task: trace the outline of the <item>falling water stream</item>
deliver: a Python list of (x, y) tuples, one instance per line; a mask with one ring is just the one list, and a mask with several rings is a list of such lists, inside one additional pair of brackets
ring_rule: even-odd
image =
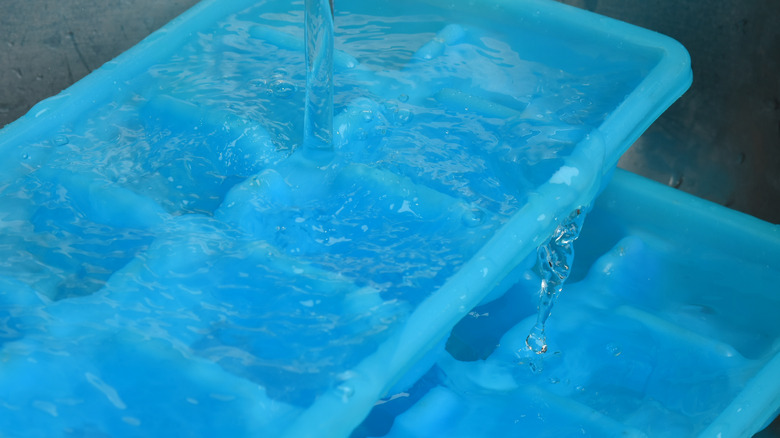
[(325, 151), (332, 149), (333, 126), (333, 61), (334, 39), (333, 5), (331, 0), (305, 0), (305, 36), (306, 84), (304, 126), (304, 145), (306, 149)]
[(521, 349), (519, 356), (528, 356), (528, 362), (533, 372), (540, 372), (542, 368), (542, 356), (548, 349), (545, 333), (545, 324), (551, 313), (555, 302), (562, 291), (563, 285), (569, 276), (574, 258), (574, 242), (579, 236), (586, 215), (583, 209), (577, 209), (562, 223), (555, 230), (547, 243), (538, 247), (536, 270), (541, 278), (540, 297), (538, 309), (537, 320), (525, 341), (525, 350)]

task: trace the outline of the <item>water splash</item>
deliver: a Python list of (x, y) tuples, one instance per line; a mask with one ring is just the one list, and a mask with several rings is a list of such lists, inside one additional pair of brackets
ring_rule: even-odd
[(304, 127), (304, 146), (308, 149), (328, 151), (332, 149), (333, 125), (333, 66), (334, 26), (332, 4), (327, 0), (305, 0), (305, 31), (306, 85)]
[(574, 258), (574, 242), (579, 236), (586, 214), (584, 209), (578, 208), (562, 223), (555, 230), (549, 241), (538, 248), (536, 270), (541, 279), (540, 298), (536, 323), (532, 328), (525, 342), (525, 349), (519, 350), (519, 355), (528, 357), (529, 365), (534, 372), (540, 372), (543, 366), (542, 361), (542, 356), (547, 350), (545, 331), (545, 324), (551, 314), (554, 304), (561, 292), (563, 285), (569, 276)]

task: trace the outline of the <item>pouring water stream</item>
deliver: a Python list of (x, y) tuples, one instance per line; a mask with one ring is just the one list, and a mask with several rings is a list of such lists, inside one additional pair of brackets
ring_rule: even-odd
[(332, 0), (305, 0), (305, 36), (306, 86), (303, 143), (305, 149), (312, 151), (332, 151), (333, 127), (333, 66), (334, 34), (333, 5)]

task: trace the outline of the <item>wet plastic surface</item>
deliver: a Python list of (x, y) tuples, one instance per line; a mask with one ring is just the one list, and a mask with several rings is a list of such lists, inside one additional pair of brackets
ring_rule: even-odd
[(573, 274), (548, 325), (549, 350), (541, 373), (534, 373), (514, 355), (534, 321), (537, 285), (531, 274), (499, 300), (476, 308), (455, 327), (444, 352), (432, 370), (406, 393), (394, 394), (377, 407), (355, 436), (422, 437), (427, 436), (589, 436), (750, 437), (773, 419), (780, 407), (780, 325), (775, 316), (780, 306), (776, 285), (780, 282), (780, 228), (620, 170), (597, 202), (576, 245), (578, 253)]
[[(323, 436), (347, 436), (388, 390), (413, 383), (440, 350), (448, 331), (475, 305), (506, 290), (533, 251), (572, 210), (589, 203), (621, 153), (691, 82), (687, 54), (679, 45), (661, 36), (553, 3), (529, 1), (457, 8), (395, 2), (390, 5), (341, 4), (345, 31), (335, 60), (337, 85), (336, 151), (325, 158), (299, 148), (301, 107), (301, 24), (286, 2), (251, 3), (207, 1), (55, 98), (43, 102), (0, 133), (0, 149), (8, 159), (0, 163), (1, 309), (5, 324), (0, 373), (1, 429), (26, 436), (137, 435)], [(414, 9), (414, 33), (403, 33), (408, 23), (396, 21), (386, 33), (403, 43), (380, 60), (370, 57), (377, 50), (348, 33), (368, 16), (400, 17)]]

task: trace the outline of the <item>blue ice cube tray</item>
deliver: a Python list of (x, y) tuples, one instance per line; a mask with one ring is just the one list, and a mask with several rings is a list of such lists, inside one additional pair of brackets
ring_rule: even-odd
[(750, 437), (767, 425), (780, 411), (780, 324), (775, 316), (780, 308), (780, 225), (769, 224), (619, 169), (596, 203), (577, 243), (574, 270), (547, 326), (549, 349), (537, 374), (515, 354), (536, 319), (537, 277), (527, 274), (500, 299), (475, 308), (457, 324), (447, 341), (447, 354), (442, 354), (434, 366), (406, 392), (392, 394), (377, 405), (359, 430), (362, 436), (409, 437), (575, 436), (686, 437)]
[(301, 3), (207, 0), (0, 132), (0, 260), (0, 320), (4, 321), (0, 358), (0, 432), (14, 436), (348, 436), (383, 396), (413, 386), (444, 350), (448, 332), (477, 304), (500, 297), (533, 261), (535, 250), (573, 210), (590, 204), (627, 146), (691, 84), (688, 54), (679, 44), (661, 35), (548, 1), (463, 2), (338, 2), (335, 58), (336, 105), (334, 151), (323, 158), (300, 147), (304, 87)]

